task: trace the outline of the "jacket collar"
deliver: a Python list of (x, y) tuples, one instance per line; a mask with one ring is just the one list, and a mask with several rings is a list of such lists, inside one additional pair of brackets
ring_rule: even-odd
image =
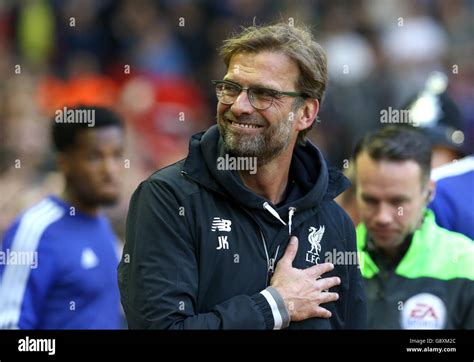
[[(230, 197), (240, 203), (247, 208), (261, 209), (264, 202), (268, 201), (245, 187), (239, 179), (238, 173), (234, 171), (223, 171), (217, 169), (217, 157), (225, 157), (225, 148), (217, 126), (215, 124), (206, 131), (193, 135), (189, 144), (189, 153), (184, 165), (183, 170), (195, 181), (207, 188)], [(290, 179), (295, 180), (302, 191), (300, 197), (293, 201), (291, 206), (301, 210), (317, 207), (324, 200), (329, 200), (334, 198), (348, 187), (350, 182), (340, 171), (328, 167), (326, 161), (319, 150), (311, 142), (307, 141), (305, 146), (297, 146), (294, 151), (292, 162), (290, 168)], [(289, 205), (282, 204), (281, 207), (286, 209)]]

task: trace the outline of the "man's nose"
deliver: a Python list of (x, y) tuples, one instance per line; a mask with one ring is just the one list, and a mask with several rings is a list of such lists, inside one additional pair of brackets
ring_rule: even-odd
[(122, 165), (120, 161), (114, 157), (105, 157), (103, 160), (102, 165), (102, 169), (105, 174), (112, 177), (117, 177), (120, 172)]
[(379, 225), (387, 225), (392, 223), (393, 222), (394, 212), (393, 208), (389, 205), (387, 205), (383, 203), (381, 203), (378, 208), (377, 213), (375, 217), (375, 222)]
[(241, 92), (235, 100), (230, 109), (235, 116), (238, 117), (244, 114), (250, 114), (254, 112), (254, 109), (249, 100), (247, 91), (243, 90)]

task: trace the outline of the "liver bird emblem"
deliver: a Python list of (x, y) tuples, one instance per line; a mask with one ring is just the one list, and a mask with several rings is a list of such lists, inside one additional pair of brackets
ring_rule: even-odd
[(322, 238), (325, 231), (325, 227), (324, 226), (320, 226), (319, 230), (314, 227), (310, 227), (309, 229), (310, 233), (308, 236), (308, 240), (311, 245), (311, 249), (308, 252), (316, 255), (319, 255), (320, 250), (321, 252), (321, 247), (320, 243)]

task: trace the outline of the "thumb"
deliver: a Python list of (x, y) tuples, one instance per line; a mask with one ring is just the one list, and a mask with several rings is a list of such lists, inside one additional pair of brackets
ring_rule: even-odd
[(294, 259), (297, 253), (298, 247), (298, 239), (296, 236), (292, 236), (283, 256), (281, 260), (282, 261), (283, 261), (291, 266)]

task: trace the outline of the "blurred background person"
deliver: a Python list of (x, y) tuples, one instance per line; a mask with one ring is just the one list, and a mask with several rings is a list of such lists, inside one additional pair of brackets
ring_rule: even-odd
[(373, 329), (474, 329), (474, 245), (468, 237), (442, 228), (436, 224), (433, 213), (426, 207), (434, 194), (435, 183), (430, 179), (431, 150), (430, 143), (419, 131), (410, 128), (390, 126), (365, 136), (356, 147), (355, 154), (356, 198), (361, 220), (357, 228), (358, 249), (361, 254), (361, 269), (365, 283), (368, 306), (368, 328)]
[(463, 131), (464, 123), (460, 109), (447, 93), (448, 79), (444, 73), (440, 72), (433, 72), (427, 79), (424, 89), (413, 99), (409, 101), (406, 107), (410, 115), (410, 124), (420, 129), (425, 136), (430, 140), (432, 148), (432, 168), (436, 168), (453, 161), (461, 158), (466, 155), (466, 151), (465, 136)]
[(60, 120), (57, 114), (52, 127), (52, 136), (57, 155), (57, 162), (65, 181), (64, 192), (58, 196), (48, 196), (19, 215), (5, 233), (1, 246), (3, 261), (0, 265), (0, 329), (120, 329), (122, 321), (116, 277), (116, 269), (118, 264), (117, 239), (107, 219), (99, 210), (100, 206), (114, 204), (119, 196), (121, 175), (123, 171), (124, 130), (122, 121), (113, 113), (104, 108), (80, 106), (67, 110)]
[[(410, 115), (404, 119), (401, 115), (394, 124), (399, 127), (413, 127), (420, 131), (429, 141), (431, 145), (431, 166), (433, 170), (433, 180), (437, 181), (444, 174), (448, 175), (449, 171), (437, 172), (438, 168), (450, 163), (457, 161), (466, 155), (467, 144), (465, 140), (465, 135), (463, 131), (463, 121), (461, 111), (446, 91), (448, 85), (446, 74), (439, 72), (434, 72), (427, 77), (424, 89), (409, 101), (400, 109), (394, 109), (400, 116), (405, 110)], [(439, 199), (444, 198), (444, 207), (439, 206), (434, 210), (437, 220), (442, 221), (440, 225), (454, 231), (465, 233), (472, 223), (466, 221), (474, 219), (470, 209), (471, 202), (467, 202), (463, 198), (454, 195), (465, 195), (468, 187), (472, 188), (474, 184), (472, 178), (468, 176), (458, 184), (466, 186), (455, 189), (455, 184), (442, 182)], [(346, 176), (352, 181), (353, 185), (337, 198), (337, 202), (347, 211), (356, 226), (360, 221), (356, 206), (355, 189), (355, 180), (353, 160), (343, 161), (343, 169)], [(461, 169), (465, 170), (467, 161), (456, 167), (454, 173), (459, 173)], [(450, 208), (446, 203), (446, 197), (450, 200)]]
[(429, 206), (433, 211), (436, 217), (436, 222), (444, 228), (461, 233), (474, 240), (474, 195), (473, 191), (474, 187), (474, 156), (471, 155), (464, 158), (437, 168), (432, 171), (431, 177), (436, 183), (436, 191), (434, 199)]
[(448, 84), (448, 78), (443, 72), (434, 72), (428, 77), (424, 89), (413, 99), (409, 102), (407, 107), (410, 112), (411, 119), (414, 125), (430, 140), (432, 148), (432, 158), (431, 165), (433, 169), (431, 176), (432, 180), (436, 182), (436, 193), (433, 201), (429, 206), (433, 211), (439, 225), (450, 230), (462, 233), (473, 239), (474, 235), (474, 195), (472, 191), (474, 186), (474, 156), (466, 156), (469, 147), (463, 130), (466, 129), (463, 114), (458, 106), (447, 92)]

